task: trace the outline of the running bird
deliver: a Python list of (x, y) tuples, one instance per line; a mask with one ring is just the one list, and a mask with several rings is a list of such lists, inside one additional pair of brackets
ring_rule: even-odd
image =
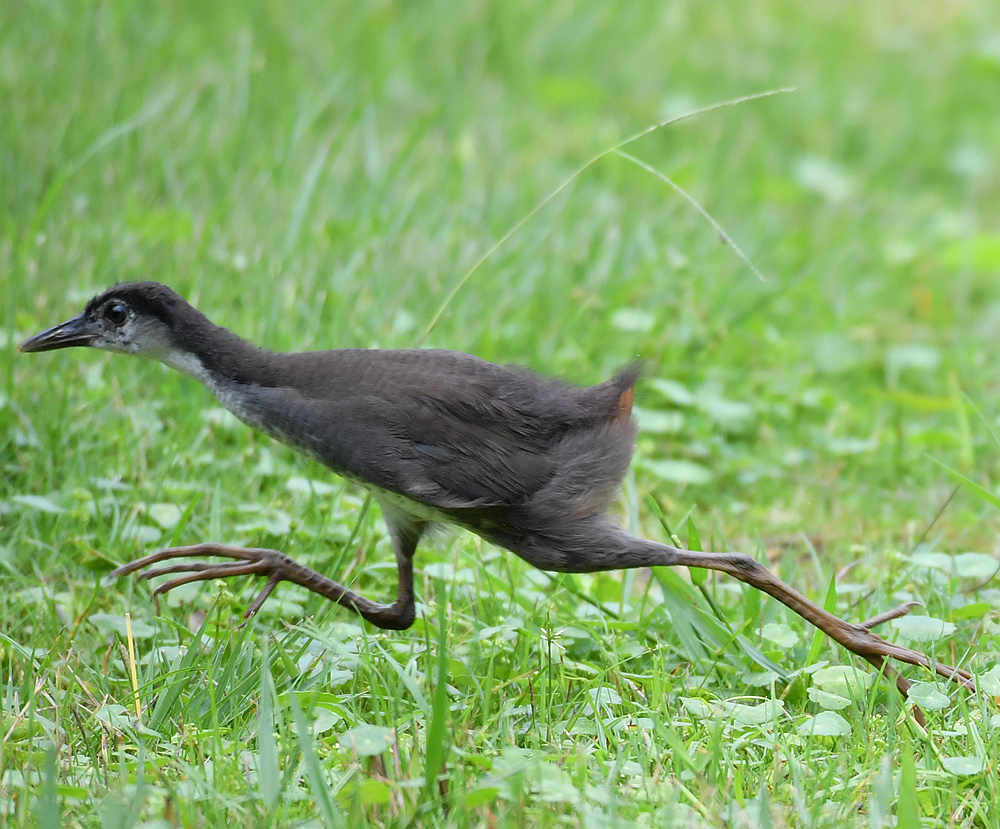
[[(771, 595), (845, 647), (893, 677), (904, 695), (910, 684), (885, 662), (887, 658), (922, 666), (974, 690), (971, 674), (888, 642), (871, 632), (876, 625), (909, 612), (912, 602), (860, 624), (849, 623), (820, 608), (745, 554), (690, 551), (630, 535), (609, 518), (606, 511), (630, 463), (637, 426), (631, 412), (638, 369), (631, 365), (600, 385), (583, 388), (453, 351), (349, 349), (282, 354), (261, 349), (213, 323), (171, 289), (154, 281), (116, 285), (91, 300), (80, 314), (25, 341), (19, 349), (28, 353), (83, 346), (154, 358), (201, 381), (240, 420), (311, 455), (337, 473), (367, 487), (379, 503), (393, 542), (398, 569), (398, 591), (393, 603), (379, 604), (296, 562), (280, 551), (205, 543), (162, 550), (117, 568), (114, 577), (146, 569), (140, 577), (176, 576), (154, 589), (154, 596), (193, 581), (245, 575), (263, 575), (268, 581), (244, 614), (253, 616), (280, 581), (294, 582), (348, 608), (381, 628), (404, 629), (414, 622), (413, 552), (432, 523), (452, 523), (510, 550), (541, 570), (587, 572), (651, 566), (683, 565), (721, 571)], [(226, 564), (187, 560), (200, 555), (227, 558)]]

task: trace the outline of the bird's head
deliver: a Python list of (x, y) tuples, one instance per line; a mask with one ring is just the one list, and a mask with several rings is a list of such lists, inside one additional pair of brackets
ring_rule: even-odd
[(85, 346), (105, 350), (146, 356), (162, 360), (176, 348), (176, 322), (178, 313), (189, 307), (185, 301), (167, 286), (154, 282), (135, 282), (117, 285), (92, 298), (81, 313), (28, 339), (20, 345), (21, 352), (38, 352), (77, 346)]

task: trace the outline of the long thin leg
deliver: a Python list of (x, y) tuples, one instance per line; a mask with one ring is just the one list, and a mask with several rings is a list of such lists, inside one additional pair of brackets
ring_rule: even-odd
[(890, 643), (871, 632), (870, 628), (889, 620), (907, 614), (917, 603), (908, 603), (861, 624), (853, 624), (840, 619), (812, 602), (793, 588), (783, 582), (753, 558), (742, 554), (696, 552), (670, 548), (673, 564), (711, 569), (724, 572), (774, 597), (846, 648), (897, 680), (898, 687), (905, 693), (910, 685), (884, 662), (888, 658), (931, 669), (943, 677), (975, 690), (972, 674), (962, 669), (946, 665), (931, 659), (922, 653)]
[(895, 680), (898, 688), (905, 694), (910, 684), (886, 663), (888, 658), (923, 667), (975, 691), (974, 679), (968, 671), (938, 662), (919, 652), (888, 642), (871, 632), (870, 628), (908, 613), (916, 603), (908, 603), (860, 624), (852, 624), (828, 612), (782, 581), (752, 557), (738, 553), (701, 552), (685, 550), (631, 535), (601, 516), (568, 527), (552, 524), (542, 533), (497, 539), (539, 568), (566, 572), (592, 572), (650, 566), (686, 566), (710, 569), (723, 572), (766, 593), (781, 602), (843, 646)]
[[(209, 543), (166, 549), (138, 559), (114, 570), (110, 577), (117, 577), (145, 569), (138, 577), (148, 579), (163, 575), (179, 573), (185, 574), (159, 585), (153, 592), (154, 596), (191, 582), (242, 575), (267, 575), (269, 581), (243, 614), (247, 619), (256, 613), (280, 581), (291, 581), (356, 612), (375, 625), (388, 629), (404, 629), (411, 625), (415, 616), (412, 557), (425, 525), (419, 522), (399, 523), (389, 522), (397, 559), (398, 575), (397, 600), (390, 604), (376, 603), (316, 572), (299, 564), (281, 552), (265, 548), (248, 548)], [(191, 562), (177, 563), (162, 567), (151, 567), (157, 563), (199, 556), (221, 556), (237, 560), (229, 563)]]

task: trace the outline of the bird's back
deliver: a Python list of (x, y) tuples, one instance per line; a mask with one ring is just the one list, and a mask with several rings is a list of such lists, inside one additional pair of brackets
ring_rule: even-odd
[(604, 383), (582, 388), (540, 376), (520, 367), (493, 364), (464, 353), (440, 350), (344, 350), (277, 355), (275, 375), (246, 399), (265, 416), (246, 418), (258, 426), (265, 420), (275, 436), (305, 448), (336, 471), (434, 508), (460, 512), (450, 518), (466, 524), (474, 515), (463, 510), (495, 510), (559, 498), (567, 511), (601, 512), (605, 509), (630, 460), (635, 429), (631, 416), (631, 399), (638, 368), (632, 365)]

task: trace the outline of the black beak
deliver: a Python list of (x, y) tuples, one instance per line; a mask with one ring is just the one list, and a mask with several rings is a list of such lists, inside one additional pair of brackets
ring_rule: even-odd
[(39, 333), (23, 342), (19, 347), (20, 352), (39, 352), (77, 346), (88, 346), (93, 342), (95, 335), (84, 315), (81, 314)]

